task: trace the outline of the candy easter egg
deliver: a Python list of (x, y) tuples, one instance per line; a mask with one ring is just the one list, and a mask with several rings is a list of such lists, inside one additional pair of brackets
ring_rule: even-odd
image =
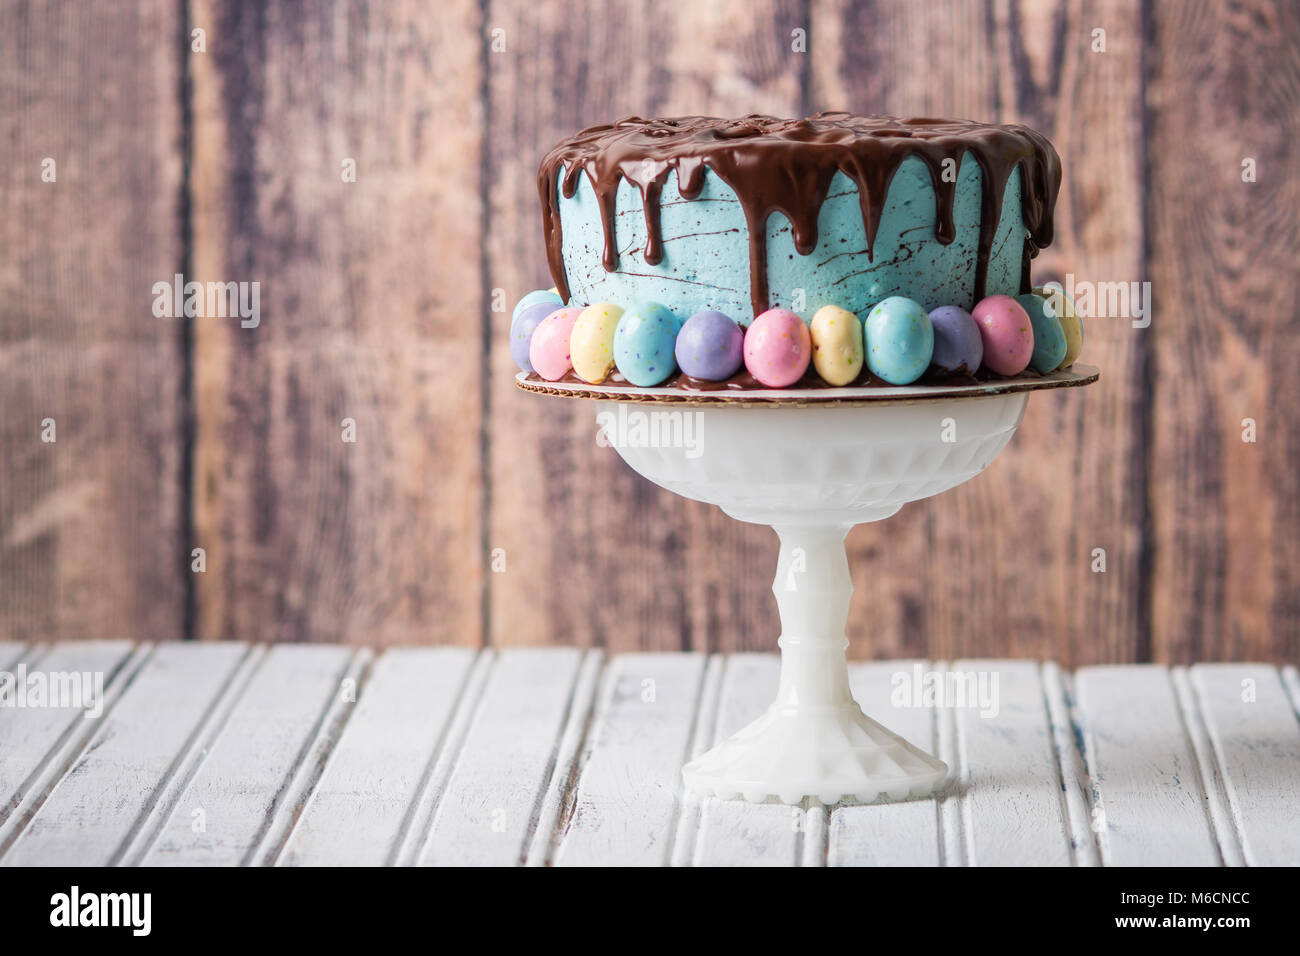
[(538, 301), (519, 312), (512, 322), (510, 333), (509, 349), (512, 360), (525, 372), (535, 371), (529, 359), (532, 336), (539, 324), (558, 307), (555, 303), (547, 301)]
[(573, 369), (577, 376), (590, 383), (597, 384), (605, 380), (614, 365), (614, 337), (624, 309), (611, 303), (599, 301), (582, 310), (574, 325), (570, 342), (570, 353)]
[(822, 306), (813, 316), (810, 325), (810, 333), (813, 351), (812, 362), (819, 376), (831, 385), (847, 385), (859, 376), (864, 362), (863, 324), (856, 314), (833, 305)]
[(1060, 323), (1051, 304), (1042, 297), (1029, 293), (1016, 296), (1016, 300), (1025, 310), (1029, 317), (1034, 338), (1034, 345), (1029, 365), (1036, 372), (1047, 374), (1056, 369), (1064, 359), (1067, 349), (1066, 340)]
[(646, 387), (660, 384), (676, 372), (677, 367), (674, 355), (675, 342), (681, 323), (675, 314), (661, 304), (650, 302), (636, 305), (624, 312), (618, 322), (614, 338), (614, 358), (619, 371), (631, 384)]
[(535, 372), (547, 381), (557, 381), (571, 369), (570, 342), (573, 327), (581, 311), (578, 307), (558, 308), (544, 318), (533, 333), (530, 346), (529, 360)]
[(777, 308), (766, 311), (755, 317), (745, 334), (743, 351), (746, 368), (757, 381), (766, 386), (780, 388), (794, 384), (804, 375), (811, 361), (812, 346), (809, 330), (800, 317), (791, 311)]
[(947, 372), (963, 371), (974, 374), (982, 363), (984, 347), (979, 328), (971, 314), (960, 307), (952, 306), (943, 306), (928, 313), (934, 332), (934, 345), (932, 365)]
[(1073, 364), (1078, 358), (1082, 348), (1082, 332), (1081, 321), (1074, 302), (1064, 291), (1054, 286), (1033, 289), (1034, 293), (1043, 297), (1049, 302), (1055, 311), (1065, 337), (1067, 347), (1065, 356), (1059, 367), (1066, 368)]
[(1033, 328), (1025, 310), (1014, 298), (1004, 295), (994, 295), (981, 300), (971, 312), (978, 326), (984, 345), (984, 365), (993, 372), (1005, 376), (1019, 375), (1028, 366), (1034, 350)]
[(930, 365), (934, 347), (934, 331), (929, 316), (920, 304), (906, 297), (892, 296), (878, 303), (869, 311), (865, 323), (866, 360), (871, 373), (891, 384), (906, 385), (916, 381)]
[(512, 313), (512, 327), (524, 310), (540, 303), (551, 303), (550, 311), (560, 308), (564, 304), (555, 290), (535, 290), (528, 293), (519, 300)]
[(675, 356), (677, 364), (686, 375), (706, 381), (723, 381), (734, 375), (742, 365), (744, 332), (734, 320), (721, 312), (706, 310), (692, 315), (683, 325), (676, 339)]

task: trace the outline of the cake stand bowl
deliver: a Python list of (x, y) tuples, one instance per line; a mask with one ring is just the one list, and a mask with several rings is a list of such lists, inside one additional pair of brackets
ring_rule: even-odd
[(781, 541), (773, 589), (781, 619), (781, 666), (778, 697), (760, 718), (683, 767), (684, 782), (691, 791), (724, 799), (798, 804), (810, 797), (826, 804), (921, 797), (942, 789), (948, 766), (865, 714), (849, 690), (846, 628), (852, 584), (844, 541), (852, 525), (889, 518), (907, 503), (940, 494), (980, 474), (1009, 442), (1021, 422), (1031, 390), (1091, 384), (1097, 370), (1077, 367), (1038, 379), (950, 387), (776, 390), (759, 393), (686, 393), (676, 390), (538, 382), (519, 376), (521, 388), (553, 394), (596, 399), (600, 436), (640, 475), (677, 495), (715, 505), (735, 519), (773, 527)]

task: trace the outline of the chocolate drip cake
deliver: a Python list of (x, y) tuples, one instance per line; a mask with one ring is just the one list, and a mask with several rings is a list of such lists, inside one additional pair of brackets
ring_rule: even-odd
[(807, 119), (686, 117), (670, 119), (629, 119), (585, 130), (555, 146), (541, 161), (538, 182), (545, 242), (554, 289), (525, 295), (512, 316), (511, 351), (521, 369), (540, 378), (638, 386), (674, 385), (688, 389), (920, 384), (1050, 373), (1075, 361), (1082, 341), (1074, 305), (1058, 290), (1033, 289), (1030, 262), (1053, 238), (1053, 211), (1061, 179), (1060, 159), (1044, 136), (1026, 127), (948, 120), (822, 113)]

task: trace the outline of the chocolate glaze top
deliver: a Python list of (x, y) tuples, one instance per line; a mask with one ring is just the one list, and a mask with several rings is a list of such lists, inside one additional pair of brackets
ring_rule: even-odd
[(615, 200), (620, 179), (626, 179), (642, 194), (647, 236), (644, 258), (652, 266), (662, 260), (658, 198), (669, 173), (676, 170), (680, 195), (689, 200), (700, 196), (706, 167), (732, 188), (741, 204), (748, 226), (752, 305), (755, 315), (767, 309), (766, 224), (769, 214), (777, 210), (791, 222), (796, 251), (810, 255), (818, 243), (817, 220), (835, 172), (842, 172), (857, 185), (870, 259), (891, 178), (905, 158), (916, 155), (930, 170), (936, 198), (936, 239), (946, 245), (956, 238), (953, 216), (956, 176), (944, 177), (944, 160), (953, 159), (957, 169), (968, 151), (983, 169), (983, 189), (974, 299), (983, 299), (990, 251), (1000, 217), (1006, 182), (1014, 169), (1021, 169), (1022, 213), (1027, 233), (1021, 279), (1022, 291), (1029, 290), (1028, 261), (1053, 239), (1053, 212), (1061, 177), (1060, 159), (1047, 139), (1029, 127), (926, 118), (860, 117), (841, 112), (826, 112), (801, 120), (752, 115), (739, 119), (688, 117), (660, 119), (626, 118), (611, 125), (593, 126), (557, 144), (542, 160), (538, 179), (549, 268), (563, 300), (570, 298), (562, 250), (560, 195), (572, 197), (584, 171), (594, 189), (604, 229), (603, 266), (609, 272), (619, 268), (614, 228)]

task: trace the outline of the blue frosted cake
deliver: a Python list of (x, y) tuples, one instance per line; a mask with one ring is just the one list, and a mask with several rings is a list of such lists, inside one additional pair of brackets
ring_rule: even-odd
[(1052, 238), (1052, 214), (1061, 176), (1059, 159), (1048, 140), (1029, 128), (958, 121), (823, 113), (801, 121), (753, 115), (733, 120), (704, 117), (647, 120), (634, 118), (588, 129), (558, 144), (543, 160), (538, 174), (544, 232), (555, 290), (526, 295), (512, 318), (511, 351), (522, 370), (544, 379), (692, 388), (881, 385), (1052, 372), (1074, 361), (1080, 346), (1078, 320), (1065, 297), (1031, 288), (1030, 261)]

